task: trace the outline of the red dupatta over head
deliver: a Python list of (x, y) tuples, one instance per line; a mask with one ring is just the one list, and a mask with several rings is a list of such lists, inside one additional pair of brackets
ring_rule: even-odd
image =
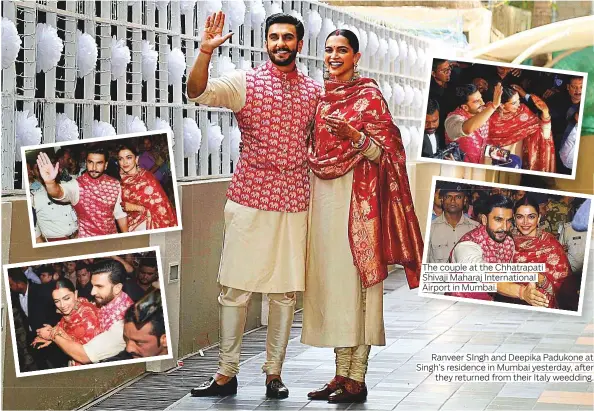
[[(375, 81), (366, 77), (347, 83), (327, 81), (325, 85), (325, 94), (320, 101), (315, 120), (315, 136), (310, 145), (308, 155), (309, 164), (315, 175), (322, 179), (340, 178), (354, 168), (353, 186), (349, 214), (349, 240), (354, 263), (360, 274), (363, 287), (367, 288), (379, 283), (387, 277), (387, 264), (403, 264), (410, 289), (419, 286), (423, 245), (418, 222), (414, 209), (407, 176), (405, 155), (399, 130), (394, 124), (386, 103)], [(362, 153), (352, 147), (349, 140), (342, 140), (331, 134), (326, 127), (324, 119), (328, 115), (339, 116), (373, 140), (381, 149), (379, 166), (366, 159)]]
[(522, 146), (523, 154), (523, 169), (527, 165), (530, 170), (549, 172), (555, 172), (556, 168), (555, 163), (555, 152), (554, 143), (550, 134), (546, 138), (543, 134), (541, 120), (526, 105), (521, 104), (519, 109), (514, 113), (509, 113), (503, 114), (497, 110), (491, 117), (489, 121), (489, 137), (486, 143), (502, 147), (510, 145), (524, 139)]

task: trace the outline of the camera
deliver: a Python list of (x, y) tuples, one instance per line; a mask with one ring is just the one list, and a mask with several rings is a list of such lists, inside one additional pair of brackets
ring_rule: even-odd
[(453, 142), (448, 144), (445, 148), (436, 152), (431, 158), (438, 159), (447, 160), (451, 160), (451, 158), (445, 158), (451, 155), (455, 161), (464, 161), (465, 153), (460, 148), (458, 142)]
[(485, 157), (489, 157), (494, 160), (507, 163), (510, 159), (510, 154), (511, 154), (510, 150), (503, 149), (497, 146), (487, 145), (484, 152)]

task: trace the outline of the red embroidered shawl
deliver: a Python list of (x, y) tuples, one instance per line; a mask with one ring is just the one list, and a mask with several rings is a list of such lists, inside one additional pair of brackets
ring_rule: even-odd
[(100, 308), (99, 319), (100, 320), (101, 332), (107, 331), (114, 323), (123, 319), (126, 311), (130, 306), (134, 304), (133, 300), (124, 292), (122, 291), (117, 297), (106, 305)]
[(139, 167), (137, 175), (122, 175), (121, 183), (122, 189), (122, 201), (143, 206), (146, 210), (143, 212), (128, 212), (128, 226), (130, 231), (134, 231), (137, 227), (145, 221), (147, 230), (152, 229), (172, 227), (178, 224), (177, 223), (175, 211), (158, 180), (154, 177), (152, 173)]
[[(340, 178), (354, 168), (354, 176), (349, 215), (349, 240), (354, 262), (360, 274), (363, 287), (370, 287), (383, 281), (387, 276), (387, 264), (399, 264), (404, 266), (410, 288), (418, 288), (423, 245), (418, 222), (414, 209), (407, 176), (405, 155), (399, 130), (394, 124), (386, 103), (375, 81), (367, 77), (348, 83), (341, 83), (329, 81), (325, 83), (326, 92), (319, 103), (315, 121), (315, 137), (310, 143), (308, 155), (309, 164), (315, 175), (322, 179)], [(361, 152), (353, 148), (348, 140), (342, 140), (329, 133), (322, 118), (328, 115), (339, 116), (373, 140), (382, 149), (378, 165), (366, 159)]]
[[(56, 326), (60, 328), (69, 336), (71, 340), (84, 345), (101, 332), (99, 317), (99, 309), (85, 298), (79, 297), (72, 312), (67, 316), (63, 316)], [(77, 362), (74, 362), (75, 365), (81, 365)]]
[(514, 256), (514, 262), (521, 263), (545, 263), (547, 270), (543, 273), (547, 279), (538, 290), (546, 294), (549, 300), (549, 308), (557, 308), (556, 294), (563, 282), (571, 273), (570, 263), (561, 245), (555, 237), (555, 236), (546, 231), (538, 229), (536, 237), (532, 237), (521, 235), (518, 231), (514, 238), (516, 252)]
[[(455, 141), (459, 144), (460, 148), (465, 154), (465, 162), (476, 163), (481, 163), (485, 146), (489, 131), (489, 123), (485, 122), (480, 128), (467, 136), (462, 136), (455, 140), (450, 139), (446, 131), (446, 143), (448, 144)], [(449, 113), (447, 117), (453, 116), (455, 115), (460, 116), (467, 120), (474, 116), (460, 107), (458, 107), (453, 112)]]
[(554, 143), (550, 134), (545, 138), (542, 131), (542, 122), (526, 105), (521, 104), (517, 112), (504, 114), (498, 111), (493, 114), (489, 121), (489, 137), (486, 143), (503, 147), (513, 144), (523, 139), (522, 149), (523, 153), (522, 164), (525, 169), (548, 172), (555, 172), (556, 168), (555, 163), (555, 150)]

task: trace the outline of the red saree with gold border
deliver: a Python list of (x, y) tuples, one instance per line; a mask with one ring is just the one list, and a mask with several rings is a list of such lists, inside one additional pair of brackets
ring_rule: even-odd
[[(314, 138), (310, 142), (308, 153), (308, 162), (315, 175), (322, 179), (338, 178), (353, 170), (353, 181), (348, 224), (349, 241), (354, 263), (359, 272), (363, 287), (367, 288), (379, 283), (387, 278), (387, 264), (398, 264), (404, 266), (408, 284), (411, 289), (419, 286), (423, 244), (417, 217), (415, 213), (407, 175), (405, 154), (399, 130), (394, 124), (386, 103), (375, 81), (368, 78), (361, 78), (347, 83), (328, 81), (324, 83), (326, 91), (319, 104), (315, 120)], [(331, 134), (326, 127), (324, 118), (329, 115), (338, 116), (363, 133), (380, 147), (381, 153), (378, 165), (372, 162), (350, 144), (350, 140), (343, 140)]]

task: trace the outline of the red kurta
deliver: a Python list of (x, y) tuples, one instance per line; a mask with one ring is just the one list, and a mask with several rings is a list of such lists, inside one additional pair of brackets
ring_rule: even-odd
[(77, 215), (79, 223), (78, 230), (78, 238), (87, 237), (117, 234), (114, 212), (120, 190), (120, 183), (116, 179), (105, 174), (96, 179), (90, 177), (87, 172), (76, 179), (79, 189), (79, 202), (73, 207)]

